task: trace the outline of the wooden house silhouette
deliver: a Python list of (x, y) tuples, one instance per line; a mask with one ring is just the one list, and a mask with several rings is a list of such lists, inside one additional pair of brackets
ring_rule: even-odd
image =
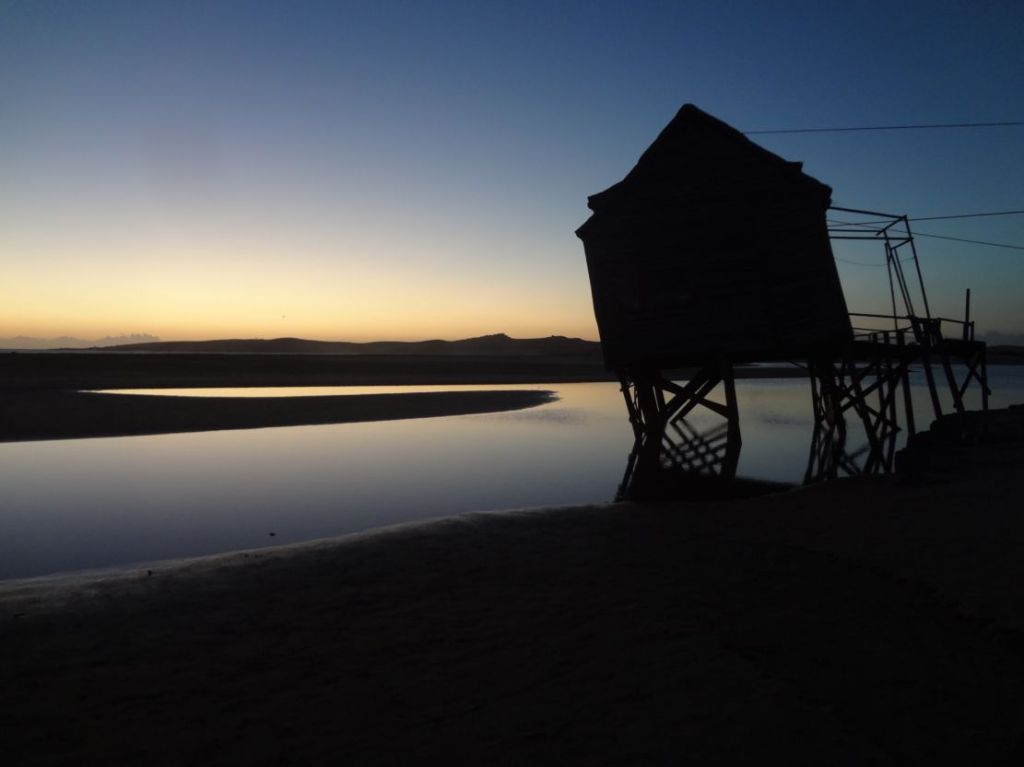
[(799, 359), (833, 355), (852, 339), (852, 329), (829, 241), (825, 215), (831, 201), (831, 188), (804, 173), (800, 162), (789, 162), (757, 145), (729, 125), (688, 104), (683, 106), (622, 181), (587, 199), (593, 214), (576, 232), (584, 244), (596, 317), (607, 367), (618, 370), (659, 369), (702, 364)]

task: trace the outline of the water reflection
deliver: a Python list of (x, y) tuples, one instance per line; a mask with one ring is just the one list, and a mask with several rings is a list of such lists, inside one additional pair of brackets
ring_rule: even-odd
[(849, 431), (846, 421), (841, 416), (837, 419), (816, 419), (813, 428), (810, 451), (804, 483), (809, 484), (838, 477), (890, 473), (894, 469), (897, 445), (902, 446), (905, 440), (899, 440), (903, 430), (884, 423), (869, 439), (866, 435), (857, 446), (851, 447), (849, 443)]
[(96, 393), (132, 395), (191, 397), (246, 398), (267, 398), (362, 395), (367, 394), (390, 394), (468, 391), (549, 390), (551, 385), (532, 384), (526, 385), (496, 385), (430, 384), (426, 385), (325, 386), (237, 387), (126, 389), (111, 389), (95, 390)]
[[(789, 441), (783, 427), (806, 427), (805, 408), (811, 411), (810, 448), (802, 478), (804, 485), (838, 477), (893, 472), (897, 450), (906, 443), (908, 423), (913, 430), (913, 415), (906, 410), (912, 407), (923, 413), (931, 403), (923, 373), (908, 375), (909, 392), (898, 402), (896, 386), (874, 385), (877, 404), (870, 400), (856, 401), (825, 396), (825, 388), (834, 382), (820, 375), (805, 381), (748, 381), (737, 384), (741, 429), (731, 429), (728, 415), (696, 407), (684, 418), (669, 415), (667, 422), (647, 424), (636, 417), (635, 390), (625, 387), (626, 408), (634, 417), (634, 442), (616, 498), (628, 500), (675, 499), (696, 500), (742, 497), (775, 491), (796, 484), (796, 477), (774, 476), (751, 468), (749, 461), (740, 462), (744, 442), (751, 434), (757, 454), (769, 448), (767, 439), (776, 436), (774, 448)], [(1021, 396), (1021, 368), (1002, 368), (996, 373), (1000, 391), (992, 406), (999, 407)], [(703, 397), (720, 404), (725, 400), (724, 386), (720, 384)], [(953, 405), (950, 394), (940, 392), (941, 404), (948, 413)], [(973, 393), (978, 401), (966, 405), (981, 408), (981, 389)]]
[[(0, 578), (196, 555), (314, 539), (461, 512), (607, 502), (618, 492), (634, 439), (616, 383), (496, 387), (555, 390), (560, 399), (532, 409), (513, 412), (411, 420), (113, 438), (0, 444)], [(743, 430), (743, 448), (736, 467), (737, 477), (794, 484), (804, 480), (814, 423), (807, 380), (739, 380), (736, 385)], [(1024, 369), (993, 367), (994, 408), (1024, 399)], [(683, 441), (700, 434), (705, 456), (715, 452), (715, 418), (697, 413), (673, 439)], [(853, 461), (862, 439), (853, 424), (845, 437)], [(692, 446), (676, 445), (679, 465), (701, 460), (689, 455)]]
[(700, 431), (684, 418), (670, 421), (656, 445), (637, 437), (628, 459), (624, 476), (616, 496), (618, 500), (708, 500), (751, 496), (789, 487), (790, 483), (773, 482), (736, 476), (742, 447), (737, 433), (725, 422)]
[[(725, 422), (699, 429), (687, 418), (669, 422), (657, 441), (635, 438), (622, 481), (616, 496), (617, 500), (707, 500), (748, 497), (793, 487), (796, 483), (740, 475), (738, 471), (743, 447), (739, 436)], [(849, 441), (850, 432), (844, 418), (832, 421), (814, 419), (810, 450), (802, 482), (808, 484), (839, 477), (892, 472), (900, 430), (887, 428), (851, 448)]]

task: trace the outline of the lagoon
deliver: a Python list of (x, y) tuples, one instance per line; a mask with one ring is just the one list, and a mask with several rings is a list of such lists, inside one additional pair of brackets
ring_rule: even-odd
[[(632, 445), (632, 435), (618, 386), (609, 382), (576, 384), (418, 387), (332, 387), (350, 394), (440, 390), (524, 389), (556, 391), (557, 400), (529, 409), (499, 413), (404, 420), (129, 437), (28, 442), (0, 444), (0, 578), (24, 577), (89, 568), (118, 566), (311, 540), (464, 512), (610, 502), (616, 495)], [(738, 470), (741, 476), (783, 482), (801, 482), (806, 465), (812, 430), (809, 385), (804, 379), (749, 379), (736, 382), (744, 441)], [(1024, 367), (992, 367), (993, 408), (1024, 401)], [(919, 427), (927, 426), (926, 393), (917, 381), (915, 390)], [(204, 391), (203, 396), (229, 393)]]

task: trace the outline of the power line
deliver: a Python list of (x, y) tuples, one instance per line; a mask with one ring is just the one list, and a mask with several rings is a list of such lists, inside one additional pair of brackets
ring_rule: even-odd
[(936, 216), (918, 217), (912, 217), (908, 219), (911, 221), (918, 221), (941, 220), (989, 217), (999, 216), (1018, 215), (1024, 214), (1024, 210), (1007, 210), (1009, 211), (987, 212), (964, 214), (957, 214)]
[[(884, 268), (889, 264), (885, 263), (869, 263), (847, 259), (836, 256), (835, 255), (833, 260), (847, 264), (865, 267), (880, 268)], [(913, 260), (912, 256), (907, 258), (897, 259), (900, 263), (907, 263)]]
[(1024, 121), (1004, 121), (1000, 122), (955, 123), (937, 124), (915, 124), (874, 126), (777, 129), (745, 131), (744, 135), (792, 134), (881, 131), (937, 129), (959, 129), (978, 128), (1024, 126)]
[(886, 263), (868, 263), (850, 260), (835, 256), (833, 260), (847, 264), (864, 267), (881, 268), (885, 267)]
[[(912, 236), (946, 240), (995, 247), (1024, 251), (1024, 246), (1013, 244), (1001, 243), (940, 235), (915, 231)], [(868, 227), (873, 222), (851, 222), (827, 219), (827, 223), (832, 225)]]
[(1019, 245), (969, 239), (947, 236), (918, 232), (914, 232), (914, 237), (922, 237), (947, 240), (966, 243), (1024, 251), (1024, 246)]
[[(941, 220), (964, 219), (973, 218), (1018, 215), (1024, 214), (1024, 210), (1010, 210), (1006, 211), (986, 212), (964, 214), (957, 214), (934, 216), (908, 217), (907, 221), (924, 221)], [(879, 219), (852, 223), (849, 225), (871, 225), (889, 223), (891, 219)]]

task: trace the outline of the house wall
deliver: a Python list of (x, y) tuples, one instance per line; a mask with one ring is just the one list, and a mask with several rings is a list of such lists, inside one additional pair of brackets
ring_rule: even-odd
[(678, 212), (646, 210), (596, 216), (582, 230), (597, 321), (608, 367), (647, 365), (661, 367), (698, 364), (720, 356), (736, 362), (781, 360), (803, 357), (844, 345), (851, 337), (850, 324), (825, 225), (824, 208), (805, 199), (788, 197), (755, 205), (723, 204)]

